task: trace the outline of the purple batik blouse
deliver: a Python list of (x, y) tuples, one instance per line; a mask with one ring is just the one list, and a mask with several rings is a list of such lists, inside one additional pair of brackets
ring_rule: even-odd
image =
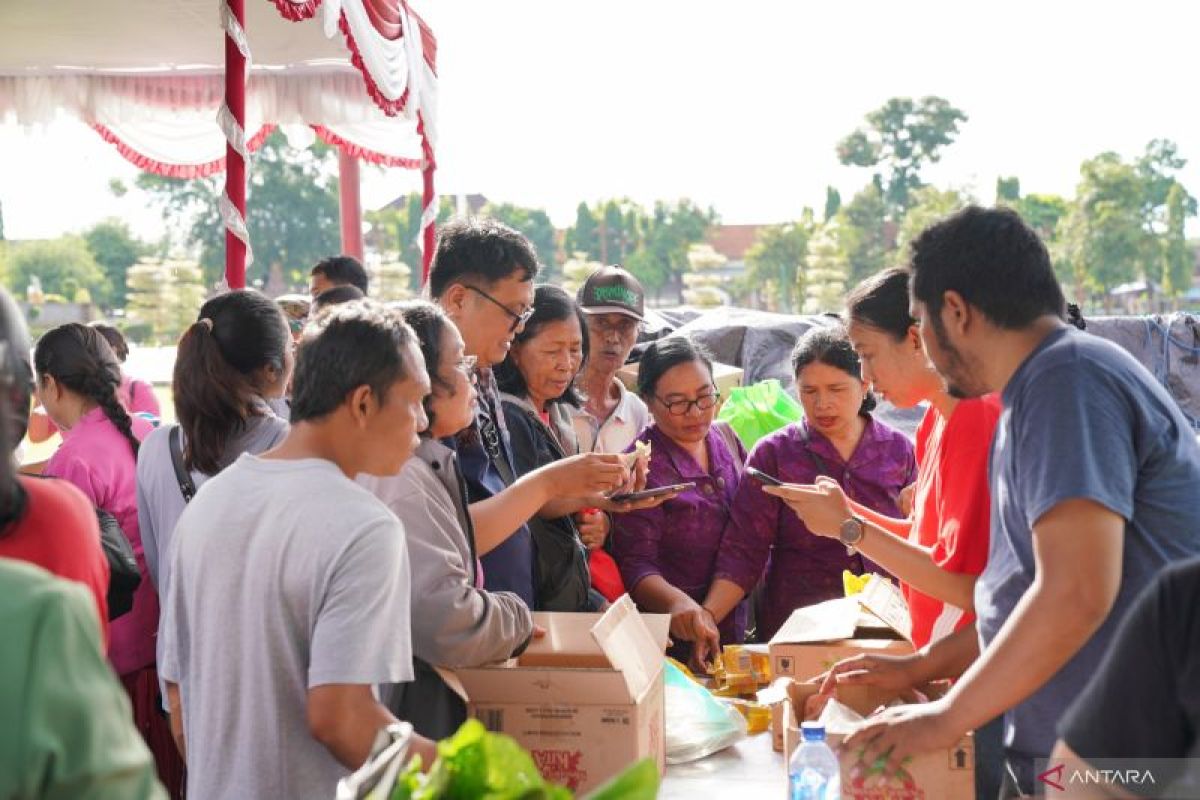
[[(743, 481), (733, 502), (716, 567), (716, 576), (735, 582), (749, 594), (765, 573), (765, 586), (756, 626), (759, 641), (768, 641), (794, 609), (844, 595), (842, 572), (890, 574), (860, 554), (850, 555), (840, 541), (812, 534), (789, 507), (777, 498), (763, 493), (761, 484), (751, 478)], [(902, 517), (897, 502), (900, 491), (916, 480), (915, 447), (902, 433), (868, 416), (866, 427), (848, 462), (843, 459), (832, 442), (802, 419), (759, 440), (746, 464), (788, 483), (812, 484), (820, 474), (836, 479), (849, 498), (889, 517)]]
[[(734, 435), (728, 436), (739, 452), (732, 453), (714, 423), (707, 436), (710, 469), (705, 473), (693, 457), (653, 425), (645, 429), (636, 439), (651, 442), (652, 450), (646, 485), (646, 489), (692, 481), (697, 485), (655, 508), (614, 515), (613, 552), (626, 587), (632, 590), (638, 582), (651, 575), (660, 575), (671, 584), (702, 604), (714, 576), (718, 551), (746, 456), (744, 448)], [(723, 642), (742, 642), (748, 611), (743, 602), (720, 626)]]

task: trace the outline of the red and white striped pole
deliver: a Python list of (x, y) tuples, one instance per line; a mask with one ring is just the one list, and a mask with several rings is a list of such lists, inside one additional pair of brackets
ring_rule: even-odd
[(246, 223), (246, 178), (245, 95), (249, 58), (249, 49), (244, 30), (244, 0), (222, 0), (221, 20), (225, 35), (225, 90), (224, 103), (218, 115), (218, 122), (227, 138), (225, 190), (219, 202), (221, 216), (226, 228), (226, 282), (229, 289), (240, 289), (246, 286), (246, 267), (252, 260)]
[(419, 242), (422, 254), (422, 286), (427, 285), (436, 243), (436, 231), (435, 226), (438, 210), (438, 201), (434, 184), (434, 178), (436, 166), (433, 147), (429, 137), (422, 111), (417, 111), (417, 131), (421, 139), (423, 158), (422, 171), (423, 183), (422, 212)]

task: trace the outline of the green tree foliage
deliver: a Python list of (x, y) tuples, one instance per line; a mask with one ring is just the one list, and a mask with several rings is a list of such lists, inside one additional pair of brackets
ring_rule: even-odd
[(955, 190), (941, 190), (931, 186), (923, 186), (912, 194), (913, 203), (898, 227), (897, 241), (906, 259), (912, 241), (928, 227), (972, 202), (972, 198)]
[(580, 202), (577, 207), (575, 224), (566, 232), (565, 241), (565, 249), (567, 253), (583, 253), (590, 260), (600, 260), (600, 250), (599, 221), (585, 202)]
[(1168, 297), (1177, 298), (1190, 288), (1195, 267), (1194, 256), (1187, 244), (1185, 233), (1185, 223), (1187, 215), (1187, 193), (1180, 184), (1176, 183), (1169, 190), (1166, 198), (1167, 216), (1167, 229), (1164, 244), (1164, 264), (1162, 280), (1163, 291)]
[(911, 193), (922, 185), (920, 173), (925, 166), (940, 159), (943, 150), (955, 140), (961, 123), (967, 122), (967, 115), (943, 98), (930, 96), (916, 100), (909, 98), (891, 98), (882, 107), (866, 115), (866, 125), (857, 129), (838, 143), (836, 151), (841, 164), (877, 169), (876, 175), (880, 181), (890, 220), (898, 221), (911, 204)]
[(769, 300), (774, 309), (784, 313), (792, 313), (796, 307), (795, 299), (803, 294), (802, 277), (808, 250), (808, 243), (814, 226), (811, 210), (802, 221), (760, 228), (754, 243), (746, 253), (747, 279), (749, 286), (759, 291), (761, 296)]
[(127, 224), (115, 218), (108, 218), (96, 224), (84, 232), (83, 236), (90, 252), (103, 271), (110, 291), (105, 295), (92, 292), (97, 300), (110, 307), (121, 308), (126, 304), (126, 275), (129, 268), (142, 256), (147, 254), (149, 248), (132, 234)]
[(718, 220), (714, 210), (700, 208), (687, 199), (674, 203), (656, 202), (653, 212), (643, 220), (638, 246), (628, 258), (626, 266), (643, 284), (648, 290), (659, 296), (663, 288), (668, 286), (681, 287), (681, 277), (689, 268), (687, 256), (689, 246), (703, 240), (708, 230)]
[(1013, 205), (1018, 201), (1021, 195), (1020, 182), (1019, 177), (1013, 176), (1011, 177), (998, 177), (996, 183), (996, 205)]
[(110, 290), (103, 271), (82, 237), (70, 235), (56, 239), (25, 242), (11, 247), (7, 262), (7, 278), (10, 289), (19, 296), (24, 296), (34, 276), (39, 280), (45, 295), (57, 295), (67, 302), (74, 302), (83, 290), (92, 296), (105, 294)]
[(831, 186), (826, 186), (826, 197), (824, 209), (823, 222), (829, 222), (838, 212), (842, 206), (842, 199), (839, 191), (835, 188)]
[[(313, 263), (340, 250), (340, 240), (335, 150), (319, 141), (305, 151), (290, 150), (283, 135), (277, 131), (270, 136), (249, 164), (248, 227), (255, 260), (247, 272), (247, 282), (266, 281), (271, 264), (279, 264), (289, 284), (303, 284)], [(216, 284), (224, 274), (224, 234), (217, 206), (223, 185), (223, 176), (189, 180), (168, 178), (144, 172), (136, 180), (137, 187), (149, 193), (169, 223), (176, 222), (185, 225), (184, 242), (199, 249), (205, 284)]]
[[(419, 245), (422, 198), (419, 193), (411, 193), (394, 204), (375, 211), (369, 211), (364, 215), (369, 228), (363, 239), (366, 245), (383, 254), (386, 261), (399, 261), (409, 266), (409, 289), (413, 294), (421, 290), (423, 256)], [(454, 215), (454, 204), (450, 197), (441, 197), (435, 224), (439, 226), (450, 220)]]
[(552, 269), (558, 265), (557, 244), (554, 226), (544, 210), (525, 208), (507, 203), (493, 204), (489, 203), (482, 211), (482, 215), (490, 217), (524, 234), (534, 246), (540, 263)]
[(127, 318), (130, 324), (128, 330), (146, 331), (148, 344), (171, 344), (177, 341), (185, 328), (193, 322), (206, 294), (202, 269), (196, 262), (188, 261), (144, 258), (129, 268), (127, 275)]
[(873, 181), (852, 198), (851, 202), (843, 207), (835, 217), (839, 245), (848, 263), (850, 284), (854, 285), (885, 267), (893, 243), (889, 234), (882, 189), (878, 181)]

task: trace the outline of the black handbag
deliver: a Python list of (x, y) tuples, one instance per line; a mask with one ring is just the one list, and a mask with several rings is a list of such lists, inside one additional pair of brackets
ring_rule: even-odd
[(97, 508), (96, 513), (100, 531), (102, 548), (109, 565), (110, 577), (107, 594), (108, 618), (111, 621), (130, 611), (133, 605), (134, 593), (141, 583), (142, 577), (130, 542), (116, 519), (112, 514)]

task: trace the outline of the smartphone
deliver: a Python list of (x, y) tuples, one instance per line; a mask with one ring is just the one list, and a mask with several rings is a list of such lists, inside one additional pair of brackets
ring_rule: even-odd
[(636, 492), (631, 492), (614, 495), (609, 498), (613, 502), (620, 502), (633, 501), (661, 496), (681, 492), (696, 486), (694, 482), (683, 483), (659, 487)]
[(748, 476), (764, 484), (771, 486), (779, 486), (784, 485), (782, 481), (753, 467), (748, 467), (744, 470)]

